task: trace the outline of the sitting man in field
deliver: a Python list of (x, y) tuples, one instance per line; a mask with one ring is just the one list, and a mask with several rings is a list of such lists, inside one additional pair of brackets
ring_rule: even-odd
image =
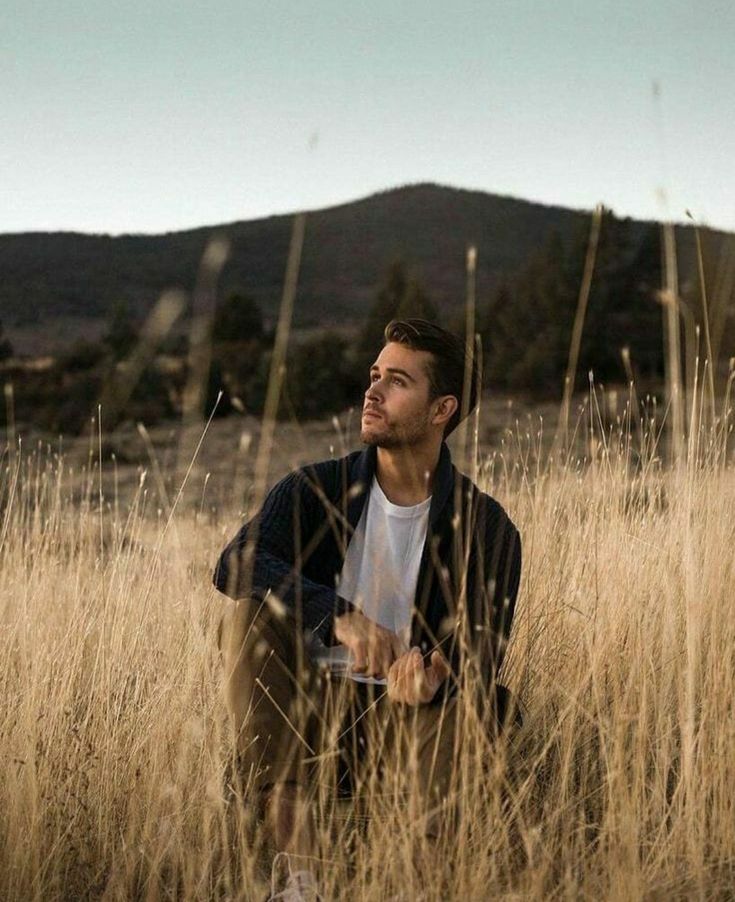
[[(509, 635), (520, 578), (521, 552), (519, 533), (500, 505), (454, 468), (445, 439), (476, 404), (476, 366), (463, 341), (432, 323), (418, 319), (390, 322), (385, 331), (385, 343), (370, 370), (360, 426), (365, 450), (298, 469), (277, 483), (254, 518), (244, 525), (222, 554), (213, 579), (218, 589), (236, 601), (226, 612), (220, 627), (227, 703), (235, 730), (242, 784), (260, 797), (276, 848), (292, 856), (315, 854), (311, 802), (324, 780), (325, 766), (335, 766), (334, 782), (358, 794), (378, 785), (384, 799), (397, 771), (413, 776), (412, 791), (423, 807), (413, 825), (428, 836), (442, 828), (460, 728), (458, 699), (470, 694), (489, 726), (497, 730), (508, 716), (508, 692), (495, 681)], [(310, 873), (294, 869), (289, 878), (293, 898), (309, 897)], [(463, 411), (461, 404), (465, 384), (470, 392)]]

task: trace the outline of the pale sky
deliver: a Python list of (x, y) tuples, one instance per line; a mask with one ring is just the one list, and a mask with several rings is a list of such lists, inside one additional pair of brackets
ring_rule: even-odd
[[(159, 232), (325, 206), (409, 182), (430, 181), (585, 209), (602, 200), (619, 214), (654, 219), (666, 215), (659, 192), (665, 188), (669, 216), (679, 220), (688, 208), (702, 223), (735, 230), (735, 3), (710, 1), (498, 2), (372, 0), (368, 2), (194, 2), (190, 0), (134, 2), (0, 0), (0, 232), (59, 229), (101, 232)], [(654, 101), (653, 82), (660, 84), (660, 100)]]

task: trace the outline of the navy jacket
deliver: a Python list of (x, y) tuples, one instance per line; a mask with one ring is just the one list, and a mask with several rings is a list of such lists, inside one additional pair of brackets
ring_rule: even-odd
[[(452, 465), (449, 448), (443, 443), (435, 476), (427, 532), (418, 575), (411, 641), (426, 653), (441, 646), (458, 678), (468, 654), (472, 657), (483, 683), (489, 687), (497, 675), (510, 632), (521, 572), (521, 545), (518, 531), (498, 502), (481, 491)], [(243, 526), (221, 555), (214, 574), (215, 587), (233, 599), (252, 594), (261, 597), (271, 589), (291, 611), (304, 628), (313, 632), (328, 645), (335, 643), (332, 632), (334, 617), (354, 607), (334, 591), (349, 541), (359, 521), (375, 471), (377, 451), (371, 446), (338, 459), (321, 462), (295, 470), (274, 486), (257, 515)]]

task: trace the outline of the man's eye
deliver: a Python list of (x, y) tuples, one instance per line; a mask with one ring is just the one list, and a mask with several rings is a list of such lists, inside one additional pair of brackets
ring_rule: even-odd
[(398, 377), (394, 377), (393, 382), (394, 380), (394, 383), (400, 386), (402, 386), (405, 384), (403, 380)]

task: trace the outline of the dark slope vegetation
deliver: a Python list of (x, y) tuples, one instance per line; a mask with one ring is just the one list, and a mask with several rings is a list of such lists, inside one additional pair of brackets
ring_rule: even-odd
[[(302, 326), (320, 322), (326, 314), (342, 323), (362, 316), (387, 265), (399, 257), (412, 266), (441, 309), (460, 304), (464, 293), (463, 257), (468, 241), (479, 244), (479, 284), (490, 290), (501, 273), (513, 273), (554, 228), (566, 242), (585, 220), (585, 214), (498, 196), (431, 185), (418, 185), (387, 191), (359, 201), (309, 213), (301, 273), (297, 320)], [(21, 322), (48, 316), (107, 316), (115, 303), (124, 299), (136, 313), (144, 313), (165, 287), (192, 287), (207, 239), (214, 234), (225, 234), (231, 242), (231, 254), (222, 276), (221, 292), (240, 291), (253, 295), (267, 315), (275, 312), (279, 300), (291, 228), (291, 216), (280, 216), (160, 235), (127, 235), (116, 237), (70, 233), (35, 233), (0, 235), (0, 309), (7, 322)]]
[[(464, 294), (464, 252), (470, 241), (478, 245), (478, 284), (481, 297), (490, 296), (502, 276), (513, 276), (555, 231), (567, 248), (588, 230), (589, 214), (480, 192), (423, 184), (386, 191), (355, 202), (312, 212), (308, 217), (295, 324), (303, 326), (361, 322), (388, 263), (402, 258), (426, 287), (439, 310), (448, 313), (462, 305)], [(11, 325), (69, 316), (107, 317), (117, 302), (125, 301), (133, 314), (143, 315), (165, 287), (193, 287), (202, 253), (211, 235), (224, 233), (231, 242), (231, 254), (219, 284), (222, 297), (235, 290), (253, 296), (267, 316), (273, 316), (278, 307), (290, 235), (291, 217), (286, 215), (159, 235), (125, 235), (117, 237), (71, 233), (33, 233), (0, 235), (0, 319)], [(690, 229), (680, 229), (682, 267), (691, 271), (693, 242)], [(632, 237), (642, 236), (646, 224), (631, 222)]]

